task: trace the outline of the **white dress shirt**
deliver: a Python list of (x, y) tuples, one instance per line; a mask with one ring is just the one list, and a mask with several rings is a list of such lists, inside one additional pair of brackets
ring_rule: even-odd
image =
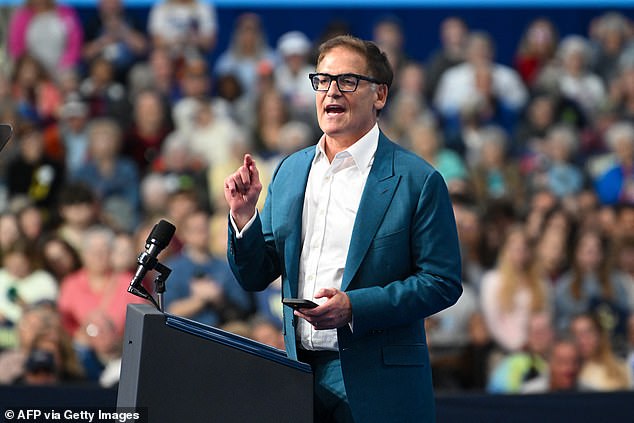
[[(324, 149), (325, 136), (316, 145), (317, 151), (311, 167), (305, 193), (302, 217), (302, 249), (300, 259), (298, 297), (313, 300), (318, 303), (326, 302), (325, 298), (315, 300), (314, 295), (322, 288), (341, 288), (342, 279), (355, 220), (360, 201), (374, 157), (378, 143), (379, 130), (376, 124), (369, 132), (347, 149), (336, 154), (330, 164)], [(301, 347), (310, 350), (338, 350), (336, 330), (317, 330), (303, 319), (298, 319), (297, 332)]]
[[(325, 136), (322, 137), (316, 147), (316, 154), (311, 165), (304, 198), (302, 218), (302, 250), (300, 255), (298, 298), (310, 299), (318, 303), (326, 302), (326, 298), (315, 299), (314, 295), (322, 288), (334, 288), (341, 289), (342, 279), (357, 211), (378, 144), (379, 129), (376, 123), (373, 128), (350, 147), (336, 154), (330, 163), (324, 149)], [(309, 350), (338, 350), (337, 334), (335, 329), (327, 330), (317, 330), (303, 319), (298, 319), (297, 330), (298, 341), (302, 348)], [(255, 220), (255, 214), (240, 232), (230, 214), (230, 219), (238, 240)]]

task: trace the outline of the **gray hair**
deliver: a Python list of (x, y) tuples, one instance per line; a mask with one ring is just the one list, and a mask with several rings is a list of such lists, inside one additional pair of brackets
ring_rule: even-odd
[(560, 59), (563, 60), (567, 58), (571, 55), (575, 53), (581, 53), (585, 64), (587, 64), (590, 58), (590, 47), (588, 41), (584, 37), (577, 35), (571, 35), (564, 38), (561, 42), (557, 54)]
[(615, 123), (606, 131), (605, 135), (605, 139), (606, 143), (610, 149), (614, 151), (617, 143), (622, 140), (626, 140), (632, 144), (634, 144), (634, 127), (631, 123), (622, 121)]
[(569, 125), (561, 124), (553, 127), (547, 132), (547, 137), (550, 142), (556, 142), (566, 147), (569, 152), (573, 152), (577, 150), (578, 146), (578, 139), (576, 131)]

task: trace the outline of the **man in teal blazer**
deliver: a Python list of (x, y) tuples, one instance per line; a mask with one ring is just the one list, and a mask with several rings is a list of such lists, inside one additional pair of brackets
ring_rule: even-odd
[[(453, 212), (445, 183), (439, 173), (419, 157), (388, 140), (377, 128), (378, 114), (385, 104), (392, 73), (386, 58), (373, 43), (343, 35), (321, 45), (316, 74), (309, 76), (316, 93), (317, 116), (324, 135), (318, 144), (293, 154), (282, 161), (273, 176), (263, 210), (259, 215), (255, 209), (261, 186), (255, 161), (247, 154), (243, 165), (225, 180), (225, 196), (230, 207), (228, 257), (232, 268), (241, 285), (248, 290), (262, 290), (281, 275), (283, 297), (307, 297), (307, 285), (315, 289), (311, 299), (318, 299), (319, 307), (294, 311), (284, 306), (284, 332), (287, 354), (293, 358), (308, 357), (315, 373), (315, 415), (317, 421), (392, 422), (430, 422), (435, 420), (433, 389), (424, 326), (424, 318), (452, 305), (461, 294), (461, 262)], [(341, 269), (327, 272), (328, 264), (319, 262), (331, 250), (338, 250), (345, 242)], [(328, 231), (328, 225), (346, 222), (349, 206), (353, 202), (350, 237)], [(308, 322), (314, 335), (332, 329), (333, 338), (307, 343), (304, 338)], [(329, 185), (337, 176), (334, 167), (350, 162), (351, 176)], [(318, 283), (310, 282), (309, 269), (315, 263)], [(322, 196), (342, 189), (346, 195), (331, 198)], [(334, 232), (346, 232), (344, 224)], [(337, 211), (338, 201), (345, 205)], [(322, 220), (322, 208), (328, 216)], [(313, 238), (319, 241), (315, 250)]]

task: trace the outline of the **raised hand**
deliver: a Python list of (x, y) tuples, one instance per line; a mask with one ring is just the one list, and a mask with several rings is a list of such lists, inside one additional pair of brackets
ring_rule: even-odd
[(230, 208), (232, 216), (239, 230), (253, 217), (262, 187), (259, 177), (259, 173), (255, 163), (250, 154), (245, 154), (243, 165), (238, 168), (236, 172), (227, 177), (224, 182), (224, 192), (225, 198)]

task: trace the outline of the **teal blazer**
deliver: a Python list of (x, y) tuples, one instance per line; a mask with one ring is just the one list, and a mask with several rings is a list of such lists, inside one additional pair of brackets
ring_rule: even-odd
[[(340, 357), (345, 386), (355, 421), (367, 423), (406, 422), (431, 422), (436, 420), (430, 366), (423, 319), (454, 304), (461, 294), (461, 262), (454, 215), (445, 183), (440, 174), (421, 158), (391, 142), (381, 133), (376, 153), (358, 209), (344, 271), (341, 289), (347, 293), (351, 301), (353, 317), (353, 332), (347, 325), (337, 330)], [(280, 164), (273, 176), (262, 213), (240, 240), (229, 225), (228, 258), (233, 271), (242, 287), (252, 291), (264, 290), (277, 277), (282, 276), (282, 292), (284, 297), (297, 297), (299, 264), (301, 248), (301, 224), (305, 188), (315, 150), (314, 145), (291, 155)], [(291, 309), (284, 306), (284, 332), (287, 355), (296, 359), (295, 319)]]

